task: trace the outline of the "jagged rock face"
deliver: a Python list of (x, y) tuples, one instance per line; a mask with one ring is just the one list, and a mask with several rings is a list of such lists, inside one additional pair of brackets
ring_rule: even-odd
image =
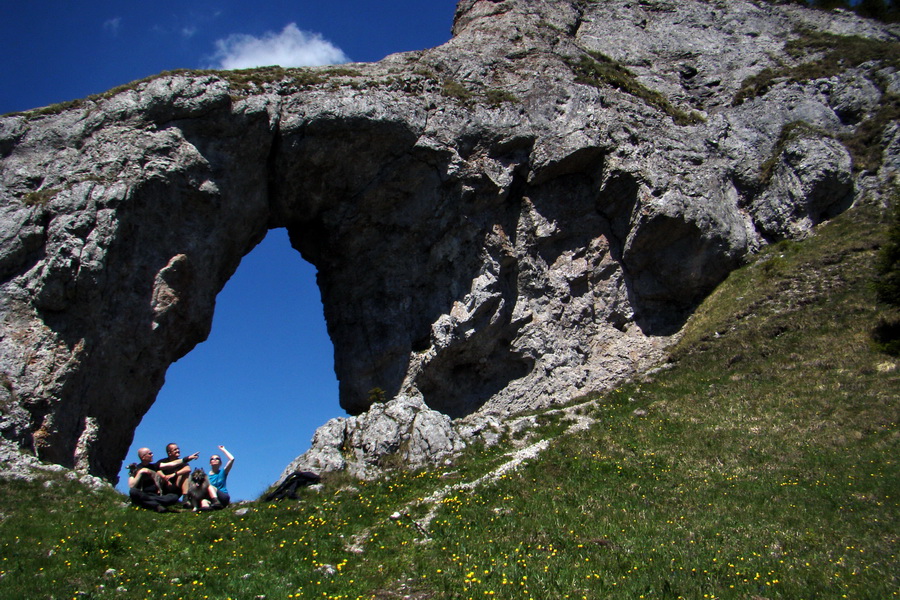
[[(805, 83), (776, 82), (765, 94), (731, 106), (744, 78), (785, 61), (784, 44), (802, 29), (896, 41), (895, 32), (851, 16), (735, 0), (662, 2), (523, 0), (461, 0), (450, 42), (438, 48), (330, 70), (171, 74), (61, 110), (0, 118), (0, 434), (46, 460), (114, 479), (137, 425), (154, 400), (168, 366), (208, 336), (216, 294), (269, 228), (287, 227), (295, 249), (316, 266), (344, 409), (356, 415), (368, 409), (372, 388), (417, 398), (453, 418), (481, 411), (501, 414), (551, 404), (621, 379), (655, 360), (698, 302), (746, 256), (768, 240), (801, 235), (850, 204), (858, 191), (893, 179), (898, 146), (894, 127), (881, 170), (861, 178), (853, 172), (850, 154), (833, 136), (853, 130), (897, 86), (893, 72), (873, 64)], [(641, 86), (660, 93), (649, 101), (604, 80), (584, 80), (598, 56), (599, 52), (627, 67)], [(778, 147), (784, 126), (798, 120), (809, 128)], [(775, 155), (771, 177), (760, 180), (760, 168)]]
[(408, 397), (402, 394), (389, 402), (373, 404), (365, 413), (355, 417), (332, 419), (317, 429), (312, 442), (312, 448), (289, 464), (280, 477), (279, 482), (294, 471), (344, 471), (355, 477), (363, 479), (377, 476), (388, 459), (411, 468), (420, 468), (452, 456), (465, 448), (465, 440), (454, 428), (449, 417), (426, 406), (421, 396)]

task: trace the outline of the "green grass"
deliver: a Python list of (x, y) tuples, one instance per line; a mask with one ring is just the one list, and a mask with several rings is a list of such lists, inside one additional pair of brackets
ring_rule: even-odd
[[(581, 401), (590, 403), (575, 410), (598, 418), (589, 430), (567, 435), (561, 413), (537, 414), (538, 427), (529, 439), (510, 439), (495, 448), (473, 447), (451, 465), (419, 472), (394, 472), (378, 482), (356, 482), (340, 474), (326, 477), (323, 492), (306, 491), (300, 500), (271, 504), (256, 502), (209, 514), (156, 514), (126, 506), (115, 492), (90, 493), (56, 475), (44, 483), (3, 482), (0, 491), (0, 598), (187, 598), (548, 599), (566, 598), (895, 599), (900, 589), (898, 406), (900, 375), (897, 360), (874, 350), (869, 335), (880, 314), (870, 282), (888, 217), (865, 205), (824, 225), (807, 241), (776, 244), (725, 280), (690, 320), (667, 370)], [(513, 444), (529, 444), (541, 439), (551, 440), (541, 457), (478, 487), (462, 487), (503, 464)]]

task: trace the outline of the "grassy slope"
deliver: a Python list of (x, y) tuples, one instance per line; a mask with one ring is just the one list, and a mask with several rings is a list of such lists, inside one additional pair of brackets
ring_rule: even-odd
[(896, 359), (872, 351), (867, 335), (878, 314), (869, 286), (874, 252), (884, 227), (880, 213), (864, 207), (840, 217), (808, 241), (771, 246), (756, 262), (734, 273), (701, 307), (675, 351), (672, 368), (594, 399), (579, 410), (600, 419), (590, 430), (560, 436), (564, 424), (549, 416), (537, 435), (553, 439), (541, 458), (476, 489), (446, 493), (425, 537), (419, 527), (431, 505), (421, 499), (449, 484), (471, 481), (504, 461), (509, 446), (471, 450), (454, 465), (430, 472), (396, 473), (384, 481), (361, 483), (331, 477), (322, 493), (309, 492), (299, 501), (271, 505), (255, 503), (211, 514), (155, 514), (125, 506), (114, 492), (90, 494), (59, 478), (47, 483), (0, 482), (0, 598), (461, 598), (896, 598), (900, 589), (898, 435), (899, 370)]

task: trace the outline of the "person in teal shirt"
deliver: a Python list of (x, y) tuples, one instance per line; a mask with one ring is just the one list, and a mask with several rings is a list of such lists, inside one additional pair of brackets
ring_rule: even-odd
[(228, 459), (227, 463), (222, 468), (222, 460), (220, 456), (213, 454), (210, 459), (210, 472), (208, 475), (209, 483), (217, 489), (217, 496), (220, 504), (224, 507), (230, 504), (230, 496), (226, 487), (228, 475), (234, 463), (234, 457), (222, 444), (217, 447)]

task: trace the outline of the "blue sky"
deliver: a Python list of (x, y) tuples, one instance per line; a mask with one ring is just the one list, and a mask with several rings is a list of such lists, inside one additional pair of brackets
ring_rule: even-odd
[[(0, 0), (0, 82), (0, 115), (91, 95), (166, 70), (182, 68), (237, 68), (261, 64), (331, 64), (344, 61), (376, 61), (391, 53), (433, 47), (449, 40), (456, 0), (258, 0), (252, 3), (233, 0), (155, 0), (151, 2), (92, 0)], [(167, 442), (177, 441), (184, 455), (200, 451), (198, 465), (208, 467), (208, 458), (222, 443), (237, 457), (227, 485), (234, 499), (254, 499), (272, 483), (291, 460), (307, 449), (314, 430), (330, 418), (341, 415), (333, 366), (333, 348), (326, 332), (314, 269), (291, 248), (284, 230), (274, 230), (244, 261), (219, 296), (210, 338), (169, 369), (165, 386), (137, 431), (125, 463), (136, 460), (136, 447), (149, 446), (159, 458)]]

